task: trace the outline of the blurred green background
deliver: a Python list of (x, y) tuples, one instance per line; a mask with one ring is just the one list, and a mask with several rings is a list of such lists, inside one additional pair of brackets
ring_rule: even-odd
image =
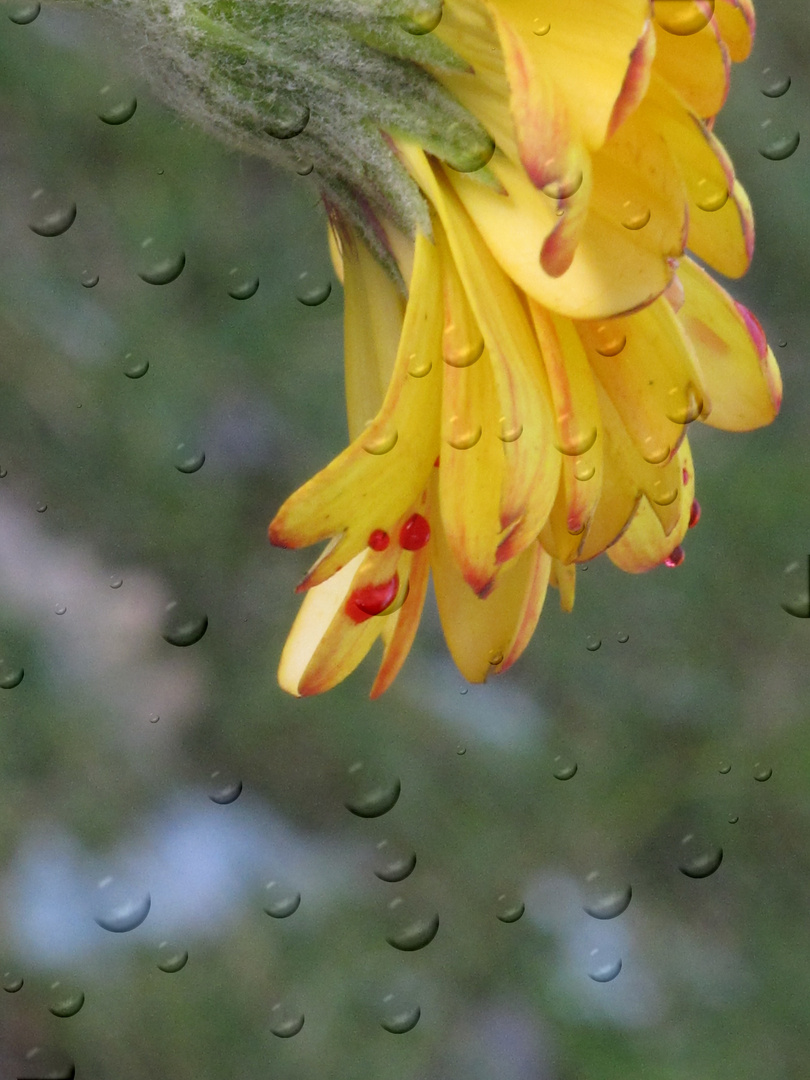
[[(785, 406), (773, 428), (739, 437), (704, 429), (692, 433), (702, 514), (682, 567), (630, 578), (602, 558), (581, 571), (575, 613), (562, 615), (552, 594), (535, 638), (514, 671), (484, 687), (466, 687), (449, 660), (431, 605), (400, 680), (378, 704), (368, 701), (374, 659), (327, 697), (299, 703), (278, 691), (274, 672), (296, 606), (293, 588), (313, 556), (270, 549), (265, 527), (284, 497), (343, 447), (341, 295), (329, 262), (316, 186), (223, 149), (156, 104), (124, 50), (97, 17), (49, 6), (28, 26), (0, 14), (0, 965), (0, 1078), (76, 1076), (80, 1080), (362, 1080), (749, 1080), (798, 1080), (808, 1075), (810, 970), (810, 621), (786, 614), (781, 602), (807, 594), (810, 511), (808, 468), (810, 221), (806, 146), (779, 163), (758, 153), (769, 140), (798, 132), (810, 110), (810, 16), (802, 0), (763, 2), (755, 56), (734, 74), (731, 99), (717, 126), (758, 211), (755, 267), (733, 291), (760, 315), (784, 370)], [(207, 634), (190, 649), (164, 642), (164, 607), (173, 599), (191, 620), (209, 617)], [(349, 814), (344, 801), (400, 780), (402, 794), (391, 812), (370, 821)], [(436, 940), (414, 953), (391, 948), (385, 937), (440, 915)], [(175, 282), (156, 288), (137, 273), (183, 252), (187, 266)], [(61, 237), (41, 237), (28, 227), (77, 203), (77, 221)], [(633, 901), (616, 919), (595, 919), (583, 907), (620, 901), (629, 884)], [(130, 121), (112, 127), (97, 115), (137, 97)], [(326, 302), (306, 307), (297, 296), (332, 283)], [(228, 291), (257, 277), (258, 292), (238, 301)], [(762, 92), (789, 74), (793, 85), (777, 99)], [(117, 917), (119, 934), (98, 925)]]

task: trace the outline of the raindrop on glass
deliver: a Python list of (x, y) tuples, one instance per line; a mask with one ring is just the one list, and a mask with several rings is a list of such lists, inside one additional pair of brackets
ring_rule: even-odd
[(39, 502), (35, 508), (37, 513), (41, 514), (47, 512), (47, 504), (43, 502)]
[(590, 961), (588, 975), (594, 982), (603, 983), (611, 982), (618, 976), (622, 969), (622, 960), (618, 957), (605, 957), (600, 949), (593, 949), (590, 954)]
[(76, 219), (77, 211), (76, 203), (71, 202), (67, 203), (50, 196), (42, 189), (38, 189), (32, 196), (33, 212), (33, 217), (29, 224), (29, 228), (38, 235), (45, 237), (55, 237), (63, 234), (70, 228)]
[(586, 649), (591, 652), (595, 652), (599, 650), (602, 644), (601, 639), (593, 635), (589, 635), (586, 640)]
[(2, 988), (8, 993), (17, 993), (23, 987), (24, 983), (23, 978), (13, 971), (5, 971), (2, 976)]
[(35, 2), (16, 4), (8, 16), (9, 20), (18, 25), (26, 25), (32, 23), (39, 15), (41, 11), (41, 5), (39, 0), (33, 0)]
[(183, 969), (187, 964), (189, 955), (188, 951), (172, 943), (164, 941), (158, 946), (158, 956), (157, 967), (162, 971), (166, 973), (176, 973)]
[(120, 576), (116, 575), (112, 575), (110, 578), (109, 583), (110, 588), (115, 589), (119, 589), (123, 584), (123, 580)]
[(738, 815), (733, 813), (728, 815), (728, 819), (729, 824), (734, 824), (738, 823), (739, 819)]
[(412, 873), (416, 865), (417, 857), (412, 849), (405, 848), (386, 840), (382, 840), (376, 845), (377, 857), (375, 861), (374, 873), (380, 880), (393, 883), (402, 881)]
[(606, 880), (597, 870), (589, 874), (586, 879), (586, 886), (587, 898), (583, 907), (586, 913), (599, 920), (608, 920), (618, 917), (626, 910), (632, 900), (632, 889), (629, 883)]
[(243, 787), (242, 781), (217, 770), (210, 775), (210, 784), (209, 799), (219, 805), (228, 805), (236, 801), (242, 793)]
[(799, 132), (780, 135), (758, 149), (761, 156), (773, 161), (779, 161), (784, 160), (792, 156), (798, 148), (800, 141), (800, 136)]
[(120, 881), (112, 877), (106, 877), (99, 882), (94, 901), (94, 921), (102, 928), (113, 933), (126, 933), (141, 925), (147, 917), (151, 908), (151, 897), (148, 891), (135, 888), (128, 882)]
[(412, 1030), (419, 1021), (421, 1014), (420, 1006), (412, 1002), (401, 1000), (398, 995), (388, 994), (383, 999), (382, 1016), (380, 1022), (382, 1027), (387, 1031), (393, 1034), (404, 1034)]
[(0, 688), (5, 689), (12, 689), (17, 687), (23, 681), (24, 675), (24, 669), (20, 666), (0, 660)]
[(186, 263), (185, 253), (181, 251), (178, 253), (161, 257), (138, 271), (138, 275), (144, 282), (158, 286), (166, 285), (176, 280), (184, 270)]
[(85, 994), (74, 987), (66, 986), (58, 981), (51, 984), (49, 1010), (55, 1017), (68, 1018), (77, 1014), (83, 1006), (85, 1001)]
[(294, 914), (300, 906), (301, 896), (299, 892), (291, 888), (282, 882), (271, 880), (266, 883), (263, 909), (266, 914), (276, 919), (285, 919)]
[(179, 647), (187, 647), (195, 644), (201, 640), (208, 628), (208, 616), (177, 601), (172, 601), (166, 607), (164, 615), (164, 622), (161, 636), (167, 643)]
[(202, 450), (190, 448), (186, 443), (180, 443), (176, 448), (174, 466), (177, 471), (186, 474), (193, 474), (200, 470), (205, 462), (205, 454)]
[(88, 271), (84, 271), (81, 277), (81, 284), (84, 288), (89, 289), (94, 288), (99, 282), (99, 275)]
[(131, 353), (127, 353), (124, 357), (125, 366), (124, 373), (127, 378), (135, 380), (143, 377), (149, 370), (149, 361), (144, 359), (138, 359)]
[(271, 1011), (271, 1032), (279, 1038), (289, 1038), (298, 1034), (304, 1026), (305, 1018), (303, 1013), (291, 1011), (281, 1004), (276, 1004)]
[(64, 604), (60, 604), (55, 607), (55, 614), (62, 615), (66, 613), (66, 607)]
[(771, 68), (767, 68), (762, 71), (763, 79), (763, 84), (761, 88), (762, 94), (770, 98), (777, 98), (782, 96), (787, 93), (791, 86), (791, 79), (790, 75), (781, 75), (773, 72)]
[(233, 299), (240, 300), (245, 300), (249, 299), (255, 295), (259, 287), (259, 276), (248, 276), (240, 272), (238, 268), (233, 268), (229, 275), (232, 279), (231, 283), (228, 288), (228, 293)]
[(761, 782), (765, 782), (771, 778), (773, 771), (771, 767), (757, 762), (754, 767), (753, 776), (756, 781)]
[(345, 807), (352, 813), (363, 818), (375, 818), (386, 814), (394, 807), (401, 793), (401, 785), (398, 777), (376, 782), (364, 783), (364, 766), (360, 763), (355, 763), (349, 770), (356, 793), (344, 802)]
[(98, 119), (111, 126), (117, 126), (127, 123), (134, 115), (137, 108), (137, 99), (132, 95), (124, 95), (116, 93), (110, 85), (101, 88), (100, 94), (103, 100), (101, 110), (98, 114)]
[(807, 559), (790, 563), (785, 569), (784, 573), (782, 609), (787, 613), (798, 618), (810, 618), (810, 556)]
[(498, 896), (496, 906), (496, 918), (503, 923), (510, 924), (518, 921), (523, 915), (525, 911), (525, 904), (518, 898), (505, 893)]
[(576, 775), (578, 768), (577, 763), (569, 759), (564, 758), (558, 755), (554, 760), (553, 776), (557, 779), (563, 781), (569, 780)]
[(30, 1078), (38, 1080), (74, 1080), (75, 1074), (75, 1065), (63, 1051), (45, 1047), (35, 1046), (25, 1053), (25, 1065), (22, 1075), (18, 1080), (26, 1080)]
[(719, 773), (723, 775), (727, 775), (731, 770), (731, 764), (724, 761), (719, 763), (718, 768)]
[(329, 297), (331, 293), (331, 282), (312, 283), (307, 272), (300, 274), (296, 295), (299, 302), (307, 307), (314, 307), (323, 304)]
[(617, 637), (617, 641), (622, 644), (625, 644), (629, 642), (629, 635), (625, 632), (620, 632)]
[(160, 720), (160, 715), (153, 713), (148, 716), (149, 723), (154, 724), (158, 723)]
[(400, 951), (411, 952), (420, 950), (432, 942), (439, 930), (439, 915), (435, 913), (426, 913), (415, 910), (400, 898), (396, 898), (388, 905), (392, 928), (386, 938), (387, 943)]
[(707, 843), (697, 838), (692, 834), (688, 834), (681, 842), (681, 850), (679, 864), (679, 869), (685, 876), (695, 879), (700, 879), (708, 877), (715, 873), (721, 864), (723, 857), (723, 851), (721, 847)]

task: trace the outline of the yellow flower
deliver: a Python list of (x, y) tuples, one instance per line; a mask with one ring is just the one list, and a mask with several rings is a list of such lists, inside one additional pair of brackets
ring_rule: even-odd
[(299, 696), (321, 692), (347, 677), (381, 635), (385, 651), (371, 696), (387, 689), (411, 648), (432, 572), (444, 635), (461, 674), (474, 683), (511, 666), (529, 642), (551, 581), (567, 611), (573, 606), (575, 565), (604, 552), (631, 573), (682, 560), (681, 541), (698, 514), (686, 427), (697, 419), (727, 430), (747, 430), (772, 421), (782, 394), (778, 369), (758, 322), (684, 252), (685, 247), (729, 277), (744, 273), (751, 256), (753, 231), (749, 203), (709, 125), (727, 93), (729, 59), (743, 59), (750, 48), (754, 14), (747, 0), (657, 0), (651, 12), (649, 0), (545, 0), (544, 6), (519, 0), (447, 0), (437, 35), (470, 65), (467, 72), (440, 75), (446, 87), (492, 134), (497, 148), (487, 167), (469, 175), (455, 172), (404, 138), (395, 147), (429, 205), (432, 234), (406, 238), (387, 220), (379, 226), (408, 287), (406, 299), (344, 218), (334, 212), (329, 240), (345, 290), (346, 388), (351, 446), (286, 502), (270, 526), (271, 541), (290, 548), (331, 541), (298, 589), (308, 592), (281, 656), (281, 686)]

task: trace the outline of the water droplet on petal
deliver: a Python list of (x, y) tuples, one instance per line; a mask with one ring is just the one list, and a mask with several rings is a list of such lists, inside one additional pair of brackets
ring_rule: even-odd
[(704, 400), (696, 386), (690, 382), (684, 387), (673, 387), (668, 393), (667, 416), (672, 422), (681, 425), (690, 424), (699, 418), (704, 408)]
[(765, 782), (770, 779), (773, 774), (773, 771), (771, 767), (757, 762), (754, 767), (753, 776), (756, 781), (761, 782)]
[(664, 561), (665, 565), (670, 568), (677, 568), (683, 564), (685, 557), (685, 551), (681, 545), (677, 545), (670, 554)]
[(209, 799), (219, 805), (229, 805), (237, 800), (241, 794), (243, 789), (242, 781), (218, 770), (211, 773)]
[(409, 358), (409, 374), (415, 378), (423, 378), (431, 372), (432, 368), (432, 362), (426, 354), (413, 353)]
[(265, 886), (265, 895), (263, 906), (265, 913), (276, 919), (284, 919), (289, 917), (297, 911), (300, 905), (301, 899), (300, 893), (282, 882), (271, 879)]
[(723, 208), (729, 197), (729, 191), (727, 186), (724, 182), (719, 183), (709, 178), (703, 177), (698, 182), (695, 197), (696, 204), (703, 211), (713, 213)]
[(460, 344), (445, 336), (444, 342), (443, 355), (444, 362), (449, 366), (460, 369), (472, 366), (482, 355), (485, 347), (483, 338), (473, 341)]
[(107, 876), (99, 882), (94, 901), (94, 921), (102, 928), (113, 933), (126, 933), (141, 925), (147, 917), (151, 908), (151, 897), (149, 892), (133, 887), (130, 883)]
[(622, 969), (622, 960), (618, 957), (605, 957), (600, 949), (593, 949), (590, 954), (589, 977), (596, 983), (606, 983), (612, 981), (618, 976)]
[(380, 456), (390, 452), (394, 447), (398, 440), (398, 432), (395, 427), (376, 431), (365, 439), (362, 445), (364, 450), (368, 453), (376, 456)]
[(534, 18), (532, 26), (532, 31), (535, 36), (542, 37), (547, 35), (551, 28), (551, 23), (541, 18)]
[(271, 1013), (271, 1032), (279, 1038), (291, 1038), (298, 1034), (303, 1028), (305, 1021), (304, 1013), (291, 1011), (280, 1003), (273, 1006)]
[(696, 837), (692, 834), (688, 834), (681, 842), (681, 851), (679, 865), (679, 869), (685, 876), (695, 879), (702, 879), (710, 876), (715, 873), (721, 864), (723, 857), (723, 851), (721, 847), (706, 842)]
[(460, 417), (454, 416), (450, 421), (447, 439), (448, 444), (455, 449), (460, 450), (472, 449), (482, 438), (482, 425), (465, 426)]
[(169, 644), (179, 647), (188, 647), (200, 641), (207, 631), (208, 627), (208, 616), (177, 601), (172, 601), (166, 607), (164, 615), (164, 624), (161, 636)]
[(610, 357), (618, 355), (624, 349), (627, 340), (619, 325), (607, 322), (599, 324), (594, 328), (596, 339), (595, 349), (601, 356)]
[(598, 871), (594, 871), (586, 878), (587, 900), (583, 906), (586, 913), (599, 920), (608, 920), (618, 917), (628, 908), (632, 898), (632, 889), (629, 883), (606, 880)]
[(387, 943), (400, 951), (411, 952), (418, 951), (430, 944), (438, 932), (440, 919), (437, 913), (427, 913), (417, 910), (409, 904), (404, 903), (401, 898), (397, 898), (388, 905), (389, 914), (393, 928), (386, 938)]
[(157, 965), (158, 969), (166, 973), (177, 973), (185, 967), (188, 961), (189, 956), (188, 951), (172, 943), (164, 941), (158, 946), (158, 958)]
[(18, 25), (26, 25), (32, 23), (39, 15), (41, 11), (41, 5), (39, 0), (33, 0), (35, 2), (16, 4), (8, 16), (9, 20)]
[(55, 1017), (68, 1018), (77, 1014), (83, 1006), (85, 1001), (85, 994), (74, 987), (66, 986), (58, 981), (51, 984), (49, 1010)]
[(75, 202), (67, 203), (53, 196), (49, 195), (42, 189), (37, 189), (32, 196), (34, 218), (29, 223), (29, 228), (38, 235), (45, 237), (55, 237), (63, 234), (70, 228), (76, 219), (77, 209)]
[(774, 161), (779, 161), (784, 160), (792, 156), (798, 148), (800, 141), (800, 136), (799, 132), (795, 132), (778, 136), (759, 149), (761, 156)]
[(559, 202), (572, 197), (580, 188), (583, 182), (583, 173), (579, 169), (567, 176), (554, 178), (542, 187), (543, 193), (548, 197)]
[(377, 857), (375, 861), (374, 873), (380, 880), (391, 883), (399, 882), (407, 878), (413, 871), (416, 865), (417, 859), (416, 853), (412, 850), (386, 840), (382, 840), (376, 845)]
[(500, 894), (497, 899), (496, 910), (495, 912), (497, 919), (503, 923), (510, 924), (516, 922), (522, 917), (525, 912), (525, 904), (519, 898), (505, 894)]
[(515, 441), (523, 434), (523, 424), (516, 421), (510, 421), (507, 417), (503, 416), (499, 420), (498, 438), (505, 443), (510, 443)]
[(23, 978), (13, 971), (5, 971), (2, 976), (2, 988), (8, 993), (17, 993), (23, 987), (24, 983)]
[(100, 279), (98, 274), (93, 273), (89, 271), (84, 271), (81, 277), (81, 285), (87, 289), (93, 288), (98, 284)]
[(98, 115), (98, 119), (111, 126), (117, 126), (127, 123), (134, 115), (137, 108), (137, 99), (132, 95), (123, 95), (116, 92), (109, 84), (101, 89), (100, 94), (103, 100), (102, 108)]
[(382, 1027), (387, 1031), (394, 1034), (403, 1034), (412, 1030), (419, 1021), (421, 1014), (420, 1006), (410, 1001), (401, 1001), (397, 995), (389, 994), (383, 998), (383, 1014), (380, 1022)]
[(782, 96), (787, 93), (791, 86), (791, 79), (790, 75), (782, 75), (772, 72), (770, 68), (767, 68), (762, 72), (763, 78), (762, 94), (770, 98), (777, 98)]
[(687, 36), (697, 33), (708, 25), (714, 15), (715, 0), (655, 0), (653, 7), (654, 18), (661, 28), (676, 36)]
[(24, 671), (23, 667), (4, 660), (0, 660), (0, 688), (5, 689), (12, 689), (17, 687), (23, 681), (24, 675)]
[(174, 467), (178, 471), (185, 474), (191, 474), (195, 473), (201, 469), (206, 460), (205, 453), (201, 450), (190, 449), (185, 443), (180, 443), (176, 448)]
[(576, 762), (558, 755), (554, 760), (553, 776), (557, 779), (563, 781), (569, 780), (577, 774), (578, 767)]
[(186, 257), (184, 251), (175, 254), (166, 256), (156, 260), (148, 266), (138, 272), (138, 276), (145, 282), (157, 286), (166, 285), (176, 280), (184, 270), (186, 263)]
[(125, 366), (124, 373), (127, 378), (135, 380), (143, 377), (149, 371), (149, 361), (144, 359), (138, 359), (131, 353), (127, 353), (124, 357)]
[(574, 465), (574, 475), (577, 480), (581, 482), (586, 482), (592, 478), (595, 474), (595, 464), (586, 460), (577, 460)]
[(643, 228), (649, 223), (651, 216), (650, 208), (633, 202), (629, 199), (623, 203), (622, 209), (621, 222), (623, 227), (631, 231), (637, 231)]
[(317, 284), (313, 284), (309, 279), (309, 275), (305, 272), (299, 276), (299, 285), (296, 293), (296, 297), (299, 302), (305, 306), (312, 307), (321, 305), (328, 299), (331, 294), (331, 283), (327, 281)]

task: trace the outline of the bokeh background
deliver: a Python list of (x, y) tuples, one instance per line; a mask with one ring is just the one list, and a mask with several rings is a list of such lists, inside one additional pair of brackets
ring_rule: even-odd
[[(0, 1007), (0, 1077), (160, 1080), (696, 1080), (800, 1080), (810, 1059), (810, 622), (783, 610), (806, 602), (810, 529), (807, 343), (810, 339), (810, 192), (805, 145), (779, 162), (759, 150), (798, 133), (810, 111), (810, 15), (803, 0), (763, 1), (755, 55), (734, 73), (731, 99), (717, 126), (758, 211), (758, 255), (734, 293), (760, 315), (784, 370), (785, 406), (773, 428), (739, 437), (701, 428), (692, 434), (703, 520), (689, 535), (684, 566), (630, 578), (603, 558), (581, 569), (575, 613), (561, 614), (551, 593), (538, 633), (511, 674), (468, 689), (449, 660), (431, 604), (401, 678), (380, 703), (368, 701), (374, 659), (328, 696), (299, 703), (278, 691), (275, 665), (298, 603), (292, 591), (314, 553), (272, 550), (265, 527), (284, 497), (343, 447), (341, 292), (331, 268), (313, 179), (285, 174), (221, 148), (159, 106), (140, 77), (136, 42), (125, 50), (99, 17), (48, 4), (31, 24), (18, 23), (22, 2), (0, 8)], [(186, 267), (173, 283), (156, 287), (138, 277), (185, 253)], [(402, 794), (389, 812), (366, 820), (345, 809), (358, 796), (390, 804), (398, 783)], [(438, 914), (436, 939), (416, 952), (391, 947), (387, 936), (428, 934)], [(57, 221), (75, 202), (78, 217), (62, 236), (40, 236), (28, 226)], [(208, 632), (190, 648), (169, 644), (161, 634), (199, 631), (207, 617)]]

